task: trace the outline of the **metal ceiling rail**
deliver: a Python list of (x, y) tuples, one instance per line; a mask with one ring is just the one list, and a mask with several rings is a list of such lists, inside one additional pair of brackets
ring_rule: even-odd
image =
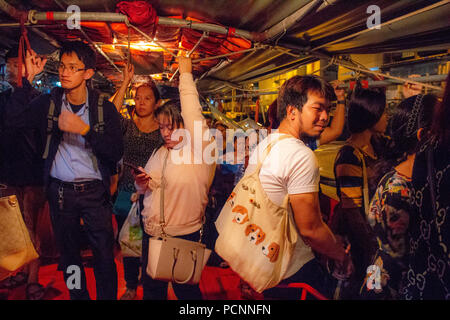
[(282, 20), (282, 21), (276, 24), (263, 32), (258, 34), (254, 34), (253, 41), (261, 42), (271, 40), (279, 35), (283, 36), (287, 30), (297, 23), (307, 15), (312, 12), (318, 9), (322, 4), (325, 5), (323, 0), (314, 0), (305, 5), (295, 12)]
[[(188, 57), (189, 58), (192, 53), (196, 50), (198, 46), (204, 38), (208, 36), (210, 34), (207, 32), (203, 32), (202, 36), (199, 39), (192, 49), (187, 53), (186, 57)], [(179, 71), (179, 66), (168, 81), (171, 82)]]
[[(211, 32), (241, 37), (249, 40), (253, 42), (262, 42), (270, 40), (284, 32), (295, 24), (311, 12), (321, 7), (322, 8), (329, 4), (323, 0), (313, 0), (298, 10), (275, 25), (261, 33), (217, 25), (217, 24), (206, 23), (183, 19), (164, 17), (158, 17), (157, 24), (163, 26), (187, 28), (193, 29), (205, 32)], [(126, 23), (127, 16), (119, 13), (101, 12), (80, 12), (80, 21), (97, 21)], [(35, 24), (39, 21), (66, 21), (74, 15), (70, 12), (39, 12), (31, 9), (28, 13), (28, 21)], [(0, 0), (0, 9), (3, 2), (7, 4), (5, 0)]]
[[(158, 25), (174, 27), (188, 28), (208, 32), (212, 32), (220, 34), (227, 34), (238, 36), (249, 40), (253, 40), (257, 33), (251, 32), (244, 30), (207, 23), (197, 22), (191, 20), (163, 17), (158, 17)], [(80, 12), (80, 21), (97, 21), (110, 22), (125, 23), (128, 18), (126, 15), (118, 13), (102, 12)], [(29, 10), (28, 19), (31, 23), (36, 23), (39, 21), (66, 21), (74, 15), (70, 12), (38, 12), (34, 10)], [(0, 0), (0, 3), (5, 1), (4, 0)]]
[(413, 81), (411, 78), (406, 79), (399, 77), (393, 76), (383, 73), (369, 70), (369, 69), (356, 66), (352, 65), (350, 62), (338, 59), (334, 59), (333, 62), (334, 64), (339, 65), (348, 69), (354, 70), (375, 75), (377, 76), (391, 79), (396, 80), (403, 83), (409, 83), (413, 84), (420, 85), (427, 88), (439, 91), (441, 91), (444, 89), (441, 87), (435, 86), (423, 83), (417, 82), (415, 77)]
[(93, 47), (109, 62), (119, 73), (123, 73), (123, 71), (119, 69), (116, 65), (104, 51), (95, 43), (92, 40), (86, 33), (81, 27), (79, 30)]
[[(223, 99), (225, 100), (235, 98), (249, 98), (258, 96), (269, 95), (275, 95), (279, 93), (279, 91), (256, 91), (251, 93), (244, 93), (231, 96), (223, 95), (225, 96), (218, 96), (212, 95), (217, 99)], [(441, 75), (432, 75), (414, 78), (414, 81), (419, 83), (423, 86), (426, 86), (421, 82), (442, 82), (446, 80), (447, 76), (445, 73)], [(403, 83), (403, 81), (397, 80), (392, 79), (392, 80), (381, 81), (377, 81), (369, 80), (367, 85), (370, 87), (382, 87), (396, 84)], [(351, 83), (346, 82), (341, 85), (342, 88), (349, 88)], [(407, 82), (412, 82), (411, 80)], [(238, 90), (242, 90), (237, 88), (236, 88)]]

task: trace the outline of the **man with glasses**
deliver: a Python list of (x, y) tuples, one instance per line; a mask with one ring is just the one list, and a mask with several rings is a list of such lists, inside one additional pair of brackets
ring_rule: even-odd
[(61, 87), (54, 88), (51, 93), (38, 97), (29, 104), (14, 109), (8, 108), (7, 116), (9, 121), (17, 126), (38, 128), (44, 157), (44, 179), (56, 241), (61, 255), (60, 265), (72, 299), (90, 299), (86, 286), (86, 279), (80, 252), (82, 244), (80, 221), (83, 221), (93, 257), (97, 299), (113, 300), (117, 298), (117, 272), (113, 254), (114, 240), (109, 188), (110, 178), (114, 173), (116, 165), (123, 155), (123, 144), (119, 116), (113, 104), (106, 100), (101, 99), (98, 92), (87, 87), (87, 83), (95, 73), (95, 52), (86, 44), (80, 41), (65, 42), (60, 51), (60, 62), (58, 68)]

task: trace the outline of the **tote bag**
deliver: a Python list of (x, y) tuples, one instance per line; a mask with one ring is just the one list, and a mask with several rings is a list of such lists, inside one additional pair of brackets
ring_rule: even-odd
[(10, 196), (0, 198), (0, 273), (3, 278), (7, 277), (9, 272), (10, 274), (35, 259), (39, 257), (33, 245), (23, 219), (17, 198), (14, 194)]

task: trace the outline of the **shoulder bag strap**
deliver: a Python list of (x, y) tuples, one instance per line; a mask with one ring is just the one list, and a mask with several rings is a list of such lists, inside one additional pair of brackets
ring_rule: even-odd
[[(257, 169), (256, 167), (255, 173), (259, 175), (261, 169), (264, 161), (269, 154), (274, 145), (280, 141), (285, 139), (293, 137), (293, 136), (286, 134), (282, 134), (282, 136), (280, 136), (275, 139), (268, 144), (263, 153), (262, 159), (258, 162)], [(258, 157), (259, 159), (259, 155), (257, 155)]]
[(165, 223), (164, 212), (164, 195), (165, 183), (165, 179), (164, 175), (168, 157), (169, 153), (169, 149), (167, 149), (166, 156), (165, 154), (163, 167), (162, 169), (161, 184), (160, 189), (161, 187), (160, 196), (160, 219), (161, 235), (163, 236), (167, 236), (167, 235), (164, 230)]
[(356, 151), (360, 160), (361, 160), (362, 164), (363, 185), (363, 197), (365, 214), (367, 215), (367, 214), (369, 210), (369, 202), (368, 185), (367, 170), (364, 155), (360, 149), (356, 146), (352, 144), (350, 144)]

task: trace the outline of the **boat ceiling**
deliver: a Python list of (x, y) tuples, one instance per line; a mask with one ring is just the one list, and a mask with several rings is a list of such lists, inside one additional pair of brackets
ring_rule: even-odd
[[(448, 50), (450, 46), (450, 1), (410, 0), (334, 0), (322, 1), (303, 17), (293, 24), (287, 23), (287, 18), (310, 5), (314, 1), (302, 0), (291, 1), (281, 0), (147, 0), (158, 16), (202, 22), (247, 31), (256, 36), (248, 40), (231, 32), (227, 34), (209, 33), (192, 54), (193, 60), (255, 48), (261, 49), (194, 63), (194, 75), (199, 79), (198, 86), (202, 93), (228, 91), (235, 86), (245, 85), (311, 62), (321, 58), (359, 54), (425, 50)], [(131, 42), (131, 57), (139, 80), (151, 74), (163, 85), (176, 85), (177, 65), (173, 55), (163, 50), (153, 51), (138, 44), (149, 42), (147, 38), (132, 29), (129, 38), (126, 23), (103, 21), (85, 21), (81, 23), (82, 30), (68, 29), (63, 22), (40, 21), (36, 24), (26, 26), (31, 44), (38, 54), (52, 54), (57, 59), (56, 49), (65, 39), (82, 39), (100, 47), (108, 59), (97, 52), (98, 70), (96, 81), (98, 87), (117, 86), (122, 78), (121, 71), (128, 57), (128, 38)], [(23, 13), (33, 9), (39, 12), (64, 12), (69, 5), (78, 5), (82, 12), (116, 12), (118, 1), (114, 0), (2, 0)], [(190, 50), (202, 35), (202, 31), (158, 24), (155, 30), (155, 38), (176, 56), (180, 50)], [(5, 51), (17, 44), (20, 36), (20, 27), (6, 24), (19, 22), (10, 13), (0, 9), (0, 50)], [(371, 29), (367, 28), (367, 21), (371, 14), (366, 11), (370, 5), (377, 5), (381, 10), (381, 29)], [(267, 38), (260, 36), (275, 26), (281, 27), (280, 32)], [(50, 62), (47, 71), (55, 73), (55, 68)]]

